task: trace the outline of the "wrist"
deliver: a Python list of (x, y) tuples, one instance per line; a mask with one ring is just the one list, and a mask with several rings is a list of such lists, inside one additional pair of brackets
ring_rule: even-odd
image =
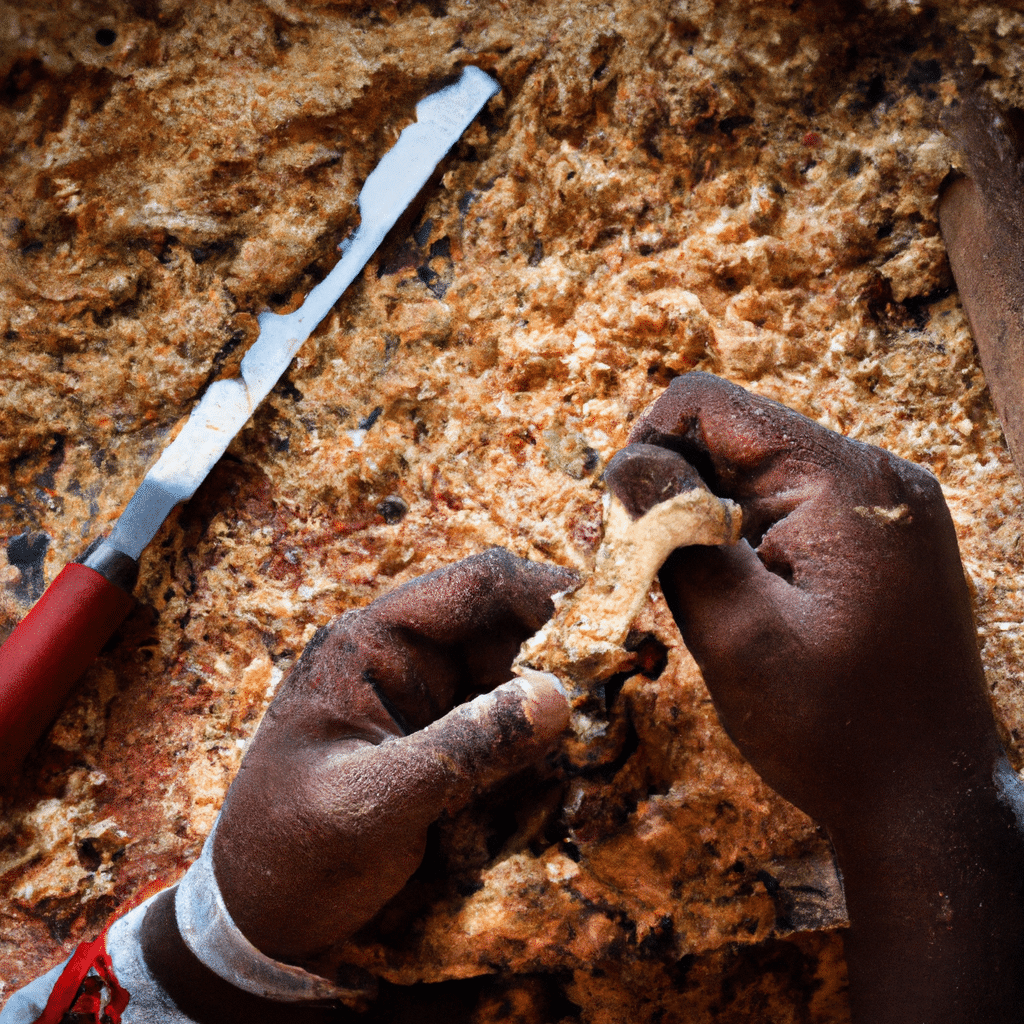
[(941, 751), (935, 743), (926, 752), (909, 750), (901, 765), (871, 775), (870, 781), (851, 782), (842, 805), (836, 807), (826, 824), (838, 856), (852, 868), (862, 865), (903, 874), (915, 864), (937, 871), (952, 870), (967, 859), (974, 848), (999, 838), (1001, 847), (1017, 845), (1024, 835), (1024, 784), (1010, 765), (992, 730), (991, 735), (977, 737)]
[(1024, 833), (1018, 810), (1024, 808), (1024, 789), (1000, 751), (954, 773), (917, 775), (880, 794), (872, 807), (842, 820), (830, 830), (842, 876), (851, 925), (846, 941), (854, 1019), (881, 1023), (911, 1019), (922, 1022), (995, 1021), (1015, 1019), (1024, 1000)]
[[(216, 824), (200, 854), (178, 885), (175, 896), (175, 911), (178, 930), (185, 944), (203, 964), (222, 979), (251, 994), (277, 1002), (305, 1004), (340, 1001), (351, 1007), (361, 1007), (376, 990), (376, 981), (366, 976), (358, 987), (341, 987), (321, 974), (309, 972), (299, 965), (274, 959), (255, 946), (238, 927), (225, 903), (214, 867), (214, 844), (218, 831)], [(295, 916), (287, 906), (281, 916), (287, 919)]]
[(326, 1024), (330, 1021), (338, 1024), (347, 1018), (348, 1011), (333, 1006), (286, 1004), (252, 995), (234, 986), (214, 973), (200, 961), (184, 942), (178, 929), (175, 911), (175, 890), (171, 889), (157, 897), (151, 905), (140, 930), (141, 952), (148, 968), (180, 1010), (199, 1024), (262, 1024)]

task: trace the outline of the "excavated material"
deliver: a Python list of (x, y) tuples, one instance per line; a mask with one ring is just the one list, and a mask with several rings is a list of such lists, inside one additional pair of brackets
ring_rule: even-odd
[[(1024, 15), (1015, 4), (870, 0), (862, 4), (693, 0), (354, 2), (4, 1), (0, 17), (0, 637), (11, 629), (62, 566), (112, 523), (204, 385), (235, 372), (263, 307), (286, 312), (328, 271), (357, 220), (358, 187), (428, 92), (470, 62), (495, 75), (503, 88), (185, 509), (174, 513), (143, 556), (136, 608), (31, 758), (0, 819), (0, 998), (56, 962), (153, 878), (173, 881), (197, 855), (250, 737), (282, 676), (320, 625), (408, 579), (491, 545), (586, 570), (602, 536), (602, 467), (626, 439), (631, 422), (674, 376), (698, 366), (779, 400), (849, 436), (884, 446), (935, 471), (949, 500), (976, 600), (979, 637), (996, 708), (1017, 767), (1022, 763), (1024, 628), (1022, 497), (938, 236), (936, 196), (955, 156), (938, 125), (955, 95), (955, 50), (969, 42), (995, 103), (1024, 107)], [(525, 1022), (710, 1021), (842, 1022), (847, 1019), (840, 935), (845, 916), (827, 844), (813, 823), (762, 785), (720, 729), (701, 679), (655, 589), (627, 640), (631, 662), (603, 684), (614, 756), (591, 771), (564, 764), (515, 782), (438, 827), (414, 883), (352, 946), (352, 955), (387, 979), (372, 1019)]]

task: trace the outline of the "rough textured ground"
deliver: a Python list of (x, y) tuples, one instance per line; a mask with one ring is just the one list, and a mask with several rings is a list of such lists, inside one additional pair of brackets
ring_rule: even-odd
[[(189, 505), (173, 515), (144, 556), (136, 609), (32, 758), (0, 821), (0, 998), (54, 962), (151, 878), (175, 879), (197, 852), (272, 690), (318, 625), (414, 576), (494, 544), (575, 567), (589, 563), (600, 537), (601, 470), (639, 412), (675, 375), (700, 366), (785, 402), (831, 427), (929, 466), (944, 484), (977, 598), (978, 631), (997, 709), (1019, 766), (1024, 719), (1021, 496), (937, 235), (936, 193), (953, 159), (937, 120), (954, 95), (953, 47), (968, 40), (998, 102), (1023, 107), (1020, 4), (739, 2), (464, 2), (186, 4), (180, 0), (47, 3), (0, 4), (0, 635), (14, 626), (61, 567), (116, 518), (151, 461), (208, 380), (234, 372), (263, 308), (288, 309), (328, 270), (355, 220), (359, 184), (411, 117), (416, 99), (467, 62), (493, 72), (504, 88), (459, 145), (434, 186), (313, 338)], [(845, 1021), (838, 893), (827, 847), (813, 824), (759, 783), (719, 728), (699, 677), (656, 593), (636, 630), (637, 670), (609, 695), (618, 744), (607, 764), (563, 782), (532, 777), (440, 827), (416, 883), (352, 949), (390, 981), (376, 1013), (384, 1020), (541, 1021)]]

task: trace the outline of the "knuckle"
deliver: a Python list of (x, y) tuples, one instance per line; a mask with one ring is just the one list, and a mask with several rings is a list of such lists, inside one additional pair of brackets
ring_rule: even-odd
[(904, 471), (908, 494), (921, 509), (933, 509), (945, 507), (945, 500), (939, 480), (928, 470), (923, 467), (904, 461)]
[(489, 549), (480, 556), (481, 560), (491, 568), (492, 572), (500, 574), (506, 574), (517, 571), (524, 561), (504, 547), (494, 547)]
[(916, 504), (923, 506), (943, 501), (941, 487), (936, 477), (929, 471), (923, 467), (903, 459), (884, 449), (875, 449), (878, 453), (879, 470), (891, 488), (901, 497)]
[(859, 477), (859, 490), (878, 505), (900, 506), (905, 505), (912, 511), (922, 513), (936, 510), (945, 507), (945, 501), (939, 481), (930, 471), (921, 466), (903, 459), (884, 449), (855, 442), (847, 442), (850, 452), (854, 457), (849, 469)]
[(500, 583), (521, 573), (524, 562), (504, 547), (494, 547), (465, 559), (463, 564), (486, 582)]
[(671, 393), (677, 395), (684, 395), (728, 384), (723, 379), (707, 372), (698, 370), (693, 370), (675, 378), (670, 382), (666, 393)]

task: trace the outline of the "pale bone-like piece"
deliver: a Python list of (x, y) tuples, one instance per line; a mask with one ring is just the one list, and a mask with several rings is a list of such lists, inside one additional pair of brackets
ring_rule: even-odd
[(553, 674), (566, 687), (574, 707), (573, 728), (578, 740), (586, 743), (605, 733), (606, 723), (584, 711), (588, 697), (595, 684), (615, 673), (629, 656), (621, 647), (647, 596), (654, 579), (666, 558), (675, 549), (682, 546), (733, 544), (740, 539), (742, 512), (734, 502), (719, 498), (703, 488), (696, 487), (658, 504), (634, 522), (618, 498), (607, 494), (604, 536), (593, 571), (574, 591), (555, 596), (556, 613), (542, 629), (522, 645), (512, 670), (521, 676), (536, 670)]

